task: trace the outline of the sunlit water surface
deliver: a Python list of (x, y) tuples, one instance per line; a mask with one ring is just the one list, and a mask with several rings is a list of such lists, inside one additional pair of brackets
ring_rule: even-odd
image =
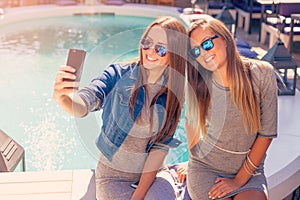
[[(52, 101), (53, 83), (59, 66), (66, 63), (67, 52), (69, 48), (87, 49), (87, 53), (81, 85), (87, 84), (94, 76), (103, 71), (108, 64), (115, 61), (124, 61), (138, 56), (137, 50), (139, 39), (147, 25), (152, 22), (153, 18), (122, 16), (113, 16), (98, 15), (94, 16), (72, 16), (24, 21), (0, 27), (0, 87), (1, 91), (0, 118), (0, 128), (21, 144), (26, 149), (26, 171), (57, 170), (78, 169), (95, 168), (97, 161), (98, 152), (94, 142), (102, 123), (100, 117), (101, 112), (93, 113), (84, 119), (75, 119), (63, 111)], [(171, 151), (165, 161), (169, 163), (186, 160), (187, 151), (185, 143), (178, 148)], [(176, 137), (185, 142), (184, 134), (183, 117), (176, 132)]]

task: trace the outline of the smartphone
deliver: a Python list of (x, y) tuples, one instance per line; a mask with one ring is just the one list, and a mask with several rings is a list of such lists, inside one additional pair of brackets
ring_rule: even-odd
[(86, 53), (86, 51), (85, 50), (77, 49), (69, 49), (68, 57), (67, 62), (67, 66), (70, 66), (76, 69), (75, 73), (76, 79), (75, 81), (79, 82), (81, 78), (82, 71), (85, 57)]
[(136, 182), (131, 184), (131, 187), (135, 189), (138, 187), (139, 181)]

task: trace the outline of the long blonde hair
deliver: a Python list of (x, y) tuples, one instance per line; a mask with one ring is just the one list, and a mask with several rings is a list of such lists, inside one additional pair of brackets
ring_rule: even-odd
[[(258, 101), (255, 96), (251, 79), (250, 62), (244, 62), (239, 54), (232, 35), (224, 24), (220, 21), (211, 17), (206, 17), (198, 20), (192, 24), (188, 31), (189, 38), (194, 30), (200, 27), (216, 34), (220, 38), (224, 40), (226, 44), (227, 64), (227, 73), (229, 84), (231, 99), (237, 109), (241, 110), (242, 114), (242, 118), (245, 130), (248, 133), (257, 133), (261, 127), (260, 114), (260, 109), (258, 103)], [(192, 126), (199, 130), (201, 129), (204, 137), (207, 135), (206, 124), (206, 119), (211, 100), (210, 91), (212, 79), (212, 72), (205, 69), (193, 58), (189, 55), (189, 59), (187, 71), (189, 88), (188, 87), (187, 110), (187, 115), (189, 119), (198, 119), (191, 121)], [(191, 49), (190, 39), (188, 42), (188, 53)]]
[[(164, 93), (168, 94), (167, 95), (165, 106), (164, 122), (161, 126), (156, 136), (155, 141), (163, 141), (168, 139), (175, 131), (180, 118), (180, 116), (184, 101), (185, 72), (186, 64), (186, 53), (187, 39), (186, 30), (182, 23), (176, 18), (167, 16), (163, 16), (158, 18), (152, 23), (148, 26), (141, 39), (147, 37), (149, 31), (153, 26), (158, 25), (166, 31), (167, 37), (167, 48), (170, 60), (166, 76), (167, 82), (162, 88), (155, 96), (152, 101), (150, 107), (155, 103), (158, 97)], [(132, 89), (132, 96), (130, 100), (130, 105), (131, 115), (133, 115), (134, 108), (140, 88), (143, 84), (143, 72), (144, 74), (142, 55), (141, 48), (140, 51), (140, 59), (141, 67), (139, 68), (137, 80), (135, 85)], [(150, 121), (151, 126), (153, 113), (151, 112)], [(139, 114), (137, 121), (141, 116)]]

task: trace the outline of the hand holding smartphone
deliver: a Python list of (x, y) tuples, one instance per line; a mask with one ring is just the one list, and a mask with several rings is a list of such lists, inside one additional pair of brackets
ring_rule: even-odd
[(75, 72), (76, 80), (74, 81), (78, 82), (80, 81), (83, 67), (85, 57), (86, 53), (86, 51), (85, 50), (75, 49), (70, 49), (68, 54), (67, 65), (68, 66), (70, 66), (77, 70)]

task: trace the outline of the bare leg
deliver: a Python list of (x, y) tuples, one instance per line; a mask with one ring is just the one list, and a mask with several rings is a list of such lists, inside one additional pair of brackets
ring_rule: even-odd
[(257, 190), (248, 190), (243, 192), (242, 192), (236, 195), (235, 195), (233, 199), (236, 200), (254, 200), (252, 199), (259, 200), (267, 200), (266, 194), (264, 192)]

